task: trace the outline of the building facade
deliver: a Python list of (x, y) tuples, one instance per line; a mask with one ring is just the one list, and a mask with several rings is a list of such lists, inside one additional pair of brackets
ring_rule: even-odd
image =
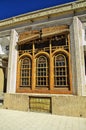
[(0, 21), (0, 76), (0, 92), (13, 93), (29, 93), (52, 94), (69, 94), (73, 95), (86, 96), (86, 66), (85, 68), (86, 62), (86, 4), (85, 0), (81, 0), (83, 1), (78, 1), (66, 4), (45, 9), (33, 12), (18, 16), (8, 19)]

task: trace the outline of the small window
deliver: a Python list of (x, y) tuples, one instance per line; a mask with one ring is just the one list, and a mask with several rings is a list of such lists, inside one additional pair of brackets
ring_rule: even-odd
[(55, 36), (53, 41), (52, 39), (52, 46), (61, 46), (68, 45), (67, 40), (67, 36), (63, 35), (59, 35), (61, 36)]
[(20, 50), (31, 50), (32, 48), (32, 46), (30, 42), (29, 44), (27, 44), (19, 45), (18, 48)]

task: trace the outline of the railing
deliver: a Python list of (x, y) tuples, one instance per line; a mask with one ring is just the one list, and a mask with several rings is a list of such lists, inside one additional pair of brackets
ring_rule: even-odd
[(67, 45), (63, 45), (65, 46), (52, 46), (52, 51), (55, 51), (57, 49), (61, 49), (68, 50), (69, 48), (69, 46)]
[[(69, 46), (67, 45), (63, 45), (65, 46), (52, 46), (52, 52), (53, 52), (58, 49), (63, 49), (69, 51)], [(45, 47), (43, 48), (39, 48), (35, 49), (35, 53), (34, 51), (35, 54), (41, 51), (48, 52), (49, 52), (50, 48), (49, 47)], [(28, 50), (19, 50), (19, 55), (21, 55), (25, 53), (27, 53), (31, 54), (32, 53), (32, 49)]]
[(32, 51), (31, 49), (29, 50), (19, 50), (19, 55), (21, 55), (25, 53), (30, 53), (31, 55)]

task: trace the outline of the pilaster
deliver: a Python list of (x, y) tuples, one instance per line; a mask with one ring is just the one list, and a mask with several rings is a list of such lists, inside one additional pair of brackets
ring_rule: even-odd
[(33, 47), (32, 52), (33, 50), (32, 54), (33, 52), (32, 61), (32, 90), (35, 90), (35, 83), (36, 81), (35, 82), (36, 69), (35, 70), (36, 66), (35, 67), (36, 63), (34, 62), (36, 62), (34, 54), (35, 50), (35, 44), (33, 42)]
[(55, 69), (53, 67), (53, 62), (52, 53), (52, 49), (51, 40), (50, 43), (50, 90), (53, 90), (54, 88), (54, 73), (53, 75), (54, 71), (53, 69)]
[(16, 77), (17, 63), (17, 47), (18, 35), (15, 29), (13, 29), (11, 30), (10, 43), (9, 55), (8, 64), (8, 75), (7, 79), (8, 77), (7, 82), (7, 92), (10, 93), (15, 93), (16, 89)]
[(72, 80), (73, 78), (73, 93), (79, 95), (79, 96), (84, 95), (85, 78), (85, 74), (84, 63), (84, 57), (83, 42), (83, 36), (82, 34), (83, 26), (81, 22), (77, 16), (76, 15), (73, 19), (73, 22), (70, 27), (71, 37), (71, 46), (72, 62), (72, 74), (73, 72), (72, 76), (73, 74)]

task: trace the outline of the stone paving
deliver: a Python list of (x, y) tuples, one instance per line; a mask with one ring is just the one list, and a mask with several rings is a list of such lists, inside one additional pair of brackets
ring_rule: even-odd
[(72, 117), (62, 116), (54, 115), (43, 113), (27, 112), (18, 111), (10, 110), (0, 109), (0, 130), (86, 130), (86, 118), (76, 117)]

